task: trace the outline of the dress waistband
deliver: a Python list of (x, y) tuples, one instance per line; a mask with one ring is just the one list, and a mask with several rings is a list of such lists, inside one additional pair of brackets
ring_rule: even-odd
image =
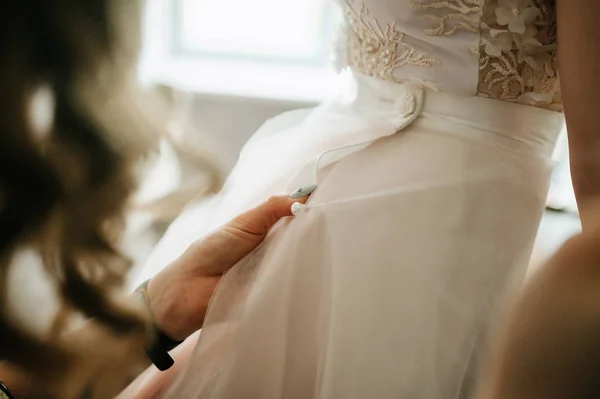
[(464, 137), (486, 143), (496, 143), (507, 149), (529, 156), (551, 158), (555, 145), (563, 124), (562, 114), (538, 108), (479, 97), (469, 97), (435, 91), (421, 82), (391, 83), (357, 73), (349, 69), (340, 74), (337, 94), (314, 110), (304, 122), (304, 129), (310, 130), (312, 122), (315, 126), (315, 132), (319, 130), (320, 123), (324, 121), (328, 124), (335, 123), (338, 128), (328, 132), (327, 147), (318, 146), (313, 158), (302, 167), (291, 181), (291, 188), (319, 182), (319, 170), (366, 147), (378, 139), (397, 134), (413, 125), (420, 130)]
[[(344, 77), (346, 87), (355, 92), (355, 102), (364, 107), (370, 104), (392, 103), (401, 115), (408, 110), (419, 108), (419, 116), (413, 123), (422, 123), (435, 122), (437, 129), (444, 129), (444, 124), (454, 133), (472, 136), (479, 139), (512, 141), (522, 149), (525, 148), (538, 156), (551, 157), (564, 123), (564, 117), (562, 113), (521, 104), (474, 96), (462, 96), (450, 93), (436, 91), (421, 82), (392, 83), (351, 71), (347, 71)], [(414, 101), (423, 103), (415, 106)]]

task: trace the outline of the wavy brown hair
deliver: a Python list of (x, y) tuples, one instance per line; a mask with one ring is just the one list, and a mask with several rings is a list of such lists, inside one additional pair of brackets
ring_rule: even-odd
[[(94, 372), (89, 359), (76, 363), (86, 357), (78, 346), (60, 339), (68, 316), (75, 313), (94, 319), (100, 327), (97, 337), (105, 340), (100, 346), (111, 345), (107, 338), (134, 340), (146, 339), (146, 322), (140, 314), (116, 303), (111, 294), (121, 287), (130, 262), (116, 248), (121, 230), (123, 212), (134, 187), (136, 172), (144, 155), (153, 145), (152, 125), (146, 106), (140, 102), (135, 81), (135, 72), (139, 34), (126, 32), (130, 28), (138, 28), (140, 0), (4, 0), (0, 6), (0, 290), (0, 356), (49, 386), (47, 391), (70, 397), (78, 388), (65, 391), (63, 384), (68, 373), (73, 379), (77, 370), (83, 379), (81, 364), (89, 365), (87, 373)], [(54, 336), (41, 338), (14, 322), (6, 311), (6, 287), (9, 267), (19, 267), (12, 262), (14, 255), (24, 248), (34, 249), (41, 254), (47, 272), (55, 282), (63, 308), (54, 326)], [(51, 119), (44, 127), (37, 126), (32, 117), (32, 100), (41, 92), (50, 93)], [(95, 353), (111, 352), (97, 349)]]

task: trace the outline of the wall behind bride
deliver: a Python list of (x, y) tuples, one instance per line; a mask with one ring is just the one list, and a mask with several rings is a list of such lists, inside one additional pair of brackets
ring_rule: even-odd
[[(145, 232), (146, 240), (134, 240), (137, 264), (141, 264), (152, 246), (183, 207), (201, 192), (207, 165), (198, 165), (196, 151), (208, 148), (217, 156), (214, 160), (222, 176), (226, 175), (236, 162), (240, 150), (248, 138), (266, 120), (285, 111), (313, 106), (326, 97), (333, 89), (335, 72), (335, 31), (340, 16), (332, 0), (256, 0), (252, 2), (245, 0), (148, 0), (145, 17), (144, 48), (140, 71), (143, 81), (158, 88), (171, 108), (170, 135), (165, 137), (157, 162), (147, 178), (141, 194), (144, 212), (136, 214), (135, 233)], [(579, 230), (578, 217), (573, 214), (574, 206), (568, 171), (568, 158), (566, 154), (566, 140), (562, 140), (556, 154), (559, 163), (549, 198), (549, 204), (562, 212), (548, 212), (542, 222), (532, 264), (536, 265), (545, 259), (567, 238)]]

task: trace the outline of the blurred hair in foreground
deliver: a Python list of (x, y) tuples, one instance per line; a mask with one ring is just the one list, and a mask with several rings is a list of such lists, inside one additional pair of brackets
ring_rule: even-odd
[[(161, 110), (151, 96), (141, 92), (136, 78), (141, 8), (144, 1), (95, 0), (6, 0), (0, 7), (0, 283), (4, 294), (0, 300), (0, 357), (30, 374), (45, 387), (49, 397), (71, 398), (79, 394), (87, 382), (94, 376), (94, 397), (109, 397), (119, 388), (136, 362), (143, 359), (138, 345), (148, 338), (145, 316), (139, 310), (126, 307), (116, 299), (131, 262), (116, 249), (124, 222), (123, 217), (145, 156), (156, 147), (158, 134), (163, 125)], [(6, 305), (8, 273), (14, 257), (24, 249), (41, 254), (45, 268), (55, 283), (62, 306), (49, 337), (40, 337), (14, 321)], [(76, 340), (65, 337), (64, 333), (74, 314), (91, 318), (89, 334)], [(43, 118), (35, 116), (41, 102), (46, 112)], [(103, 375), (107, 368), (111, 375)]]

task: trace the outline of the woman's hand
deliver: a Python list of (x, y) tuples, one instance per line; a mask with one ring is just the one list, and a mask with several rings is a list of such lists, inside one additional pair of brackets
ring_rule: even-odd
[(175, 340), (182, 340), (202, 327), (210, 299), (222, 275), (258, 246), (263, 240), (271, 228), (283, 217), (292, 216), (291, 207), (295, 202), (304, 203), (315, 187), (313, 186), (299, 190), (291, 196), (274, 196), (259, 206), (237, 217), (225, 225), (202, 238), (188, 248), (184, 254), (153, 278), (147, 288), (148, 299), (154, 321), (163, 332)]

